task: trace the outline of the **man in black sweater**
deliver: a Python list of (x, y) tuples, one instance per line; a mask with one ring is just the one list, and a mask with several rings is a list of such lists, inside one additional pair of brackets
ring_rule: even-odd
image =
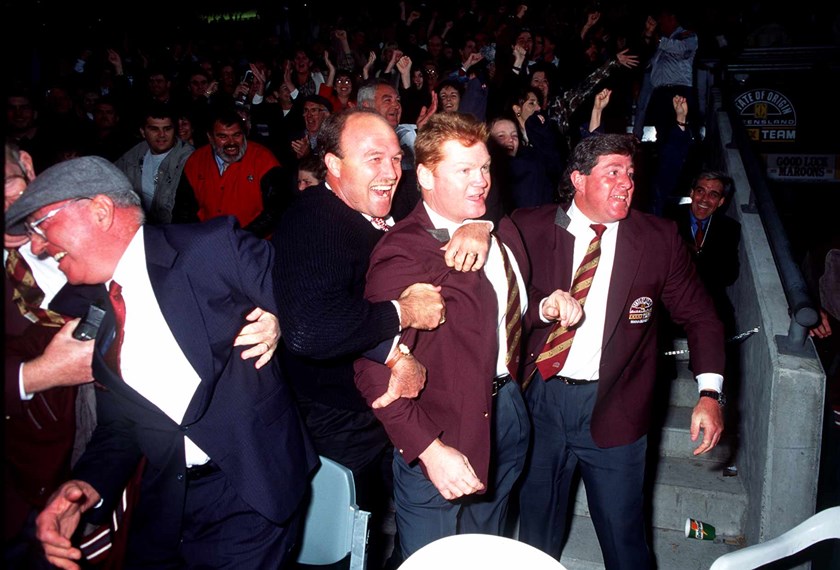
[[(382, 568), (387, 552), (380, 526), (392, 494), (391, 468), (392, 448), (384, 429), (355, 387), (353, 361), (362, 354), (380, 362), (396, 358), (388, 391), (373, 405), (382, 407), (400, 397), (416, 397), (425, 381), (425, 368), (414, 358), (397, 357), (396, 337), (404, 327), (431, 330), (446, 319), (440, 288), (418, 283), (407, 288), (397, 300), (371, 304), (363, 295), (370, 254), (380, 237), (394, 222), (389, 215), (393, 195), (402, 174), (400, 163), (403, 154), (393, 128), (376, 112), (356, 108), (327, 118), (318, 137), (327, 170), (326, 183), (305, 190), (283, 215), (272, 239), (277, 251), (275, 274), (284, 350), (280, 351), (282, 364), (297, 394), (299, 405), (319, 453), (353, 470), (359, 507), (371, 512), (370, 568)], [(478, 270), (483, 266), (490, 243), (487, 222), (464, 226), (447, 245), (446, 262), (460, 271)]]

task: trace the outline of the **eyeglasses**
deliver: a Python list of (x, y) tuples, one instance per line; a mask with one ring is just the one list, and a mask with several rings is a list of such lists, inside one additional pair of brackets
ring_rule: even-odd
[(11, 174), (6, 176), (5, 175), (4, 184), (4, 190), (9, 188), (15, 180), (20, 179), (24, 181), (24, 183), (28, 185), (29, 181), (28, 177), (23, 174)]
[(64, 209), (77, 202), (83, 200), (88, 200), (91, 198), (83, 197), (74, 199), (57, 208), (51, 210), (46, 214), (40, 218), (32, 222), (24, 221), (24, 225), (27, 235), (31, 238), (35, 235), (44, 240), (49, 241), (43, 230), (38, 227), (48, 220), (54, 217)]
[(723, 194), (715, 190), (708, 190), (700, 186), (696, 186), (698, 187), (693, 188), (693, 192), (697, 194), (699, 198), (700, 197), (707, 196), (713, 200), (718, 200), (723, 197)]

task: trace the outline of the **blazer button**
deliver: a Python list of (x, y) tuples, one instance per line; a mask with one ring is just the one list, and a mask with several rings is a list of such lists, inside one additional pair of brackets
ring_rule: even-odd
[(484, 414), (483, 414), (485, 418), (488, 418), (489, 416), (489, 412), (484, 412)]
[(182, 473), (178, 473), (176, 477), (176, 478), (179, 482), (184, 480), (184, 474)]
[(399, 453), (402, 454), (404, 454), (404, 450), (403, 449), (399, 449)]
[(189, 430), (189, 426), (188, 426), (184, 425), (186, 426), (181, 426), (180, 429), (183, 432), (185, 432)]

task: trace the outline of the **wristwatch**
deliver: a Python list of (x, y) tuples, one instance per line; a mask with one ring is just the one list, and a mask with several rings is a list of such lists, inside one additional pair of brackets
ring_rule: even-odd
[(726, 402), (726, 395), (722, 392), (718, 392), (714, 390), (702, 390), (699, 394), (700, 397), (706, 397), (714, 399), (718, 402), (719, 406), (721, 407), (725, 406)]
[(397, 346), (397, 353), (386, 361), (385, 364), (387, 367), (392, 368), (402, 357), (411, 357), (411, 352), (408, 346), (403, 343), (399, 343)]

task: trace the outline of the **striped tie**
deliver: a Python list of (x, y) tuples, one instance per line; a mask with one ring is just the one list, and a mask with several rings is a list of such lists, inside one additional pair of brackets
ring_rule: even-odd
[[(553, 327), (546, 343), (537, 360), (537, 366), (544, 380), (547, 380), (560, 372), (567, 358), (577, 327), (569, 329), (556, 322)], [(583, 307), (599, 262), (601, 248), (601, 237), (606, 228), (603, 224), (592, 224), (591, 227), (596, 235), (591, 241), (572, 282), (571, 294)]]
[(510, 374), (515, 381), (518, 377), (521, 351), (521, 336), (522, 330), (520, 293), (516, 277), (511, 265), (506, 249), (498, 237), (494, 236), (501, 252), (507, 283), (507, 301), (505, 322), (507, 349), (505, 361)]
[(17, 249), (9, 249), (5, 269), (13, 286), (12, 298), (22, 315), (32, 322), (51, 327), (59, 327), (65, 324), (66, 320), (61, 314), (40, 307), (45, 295), (36, 282), (29, 265)]

